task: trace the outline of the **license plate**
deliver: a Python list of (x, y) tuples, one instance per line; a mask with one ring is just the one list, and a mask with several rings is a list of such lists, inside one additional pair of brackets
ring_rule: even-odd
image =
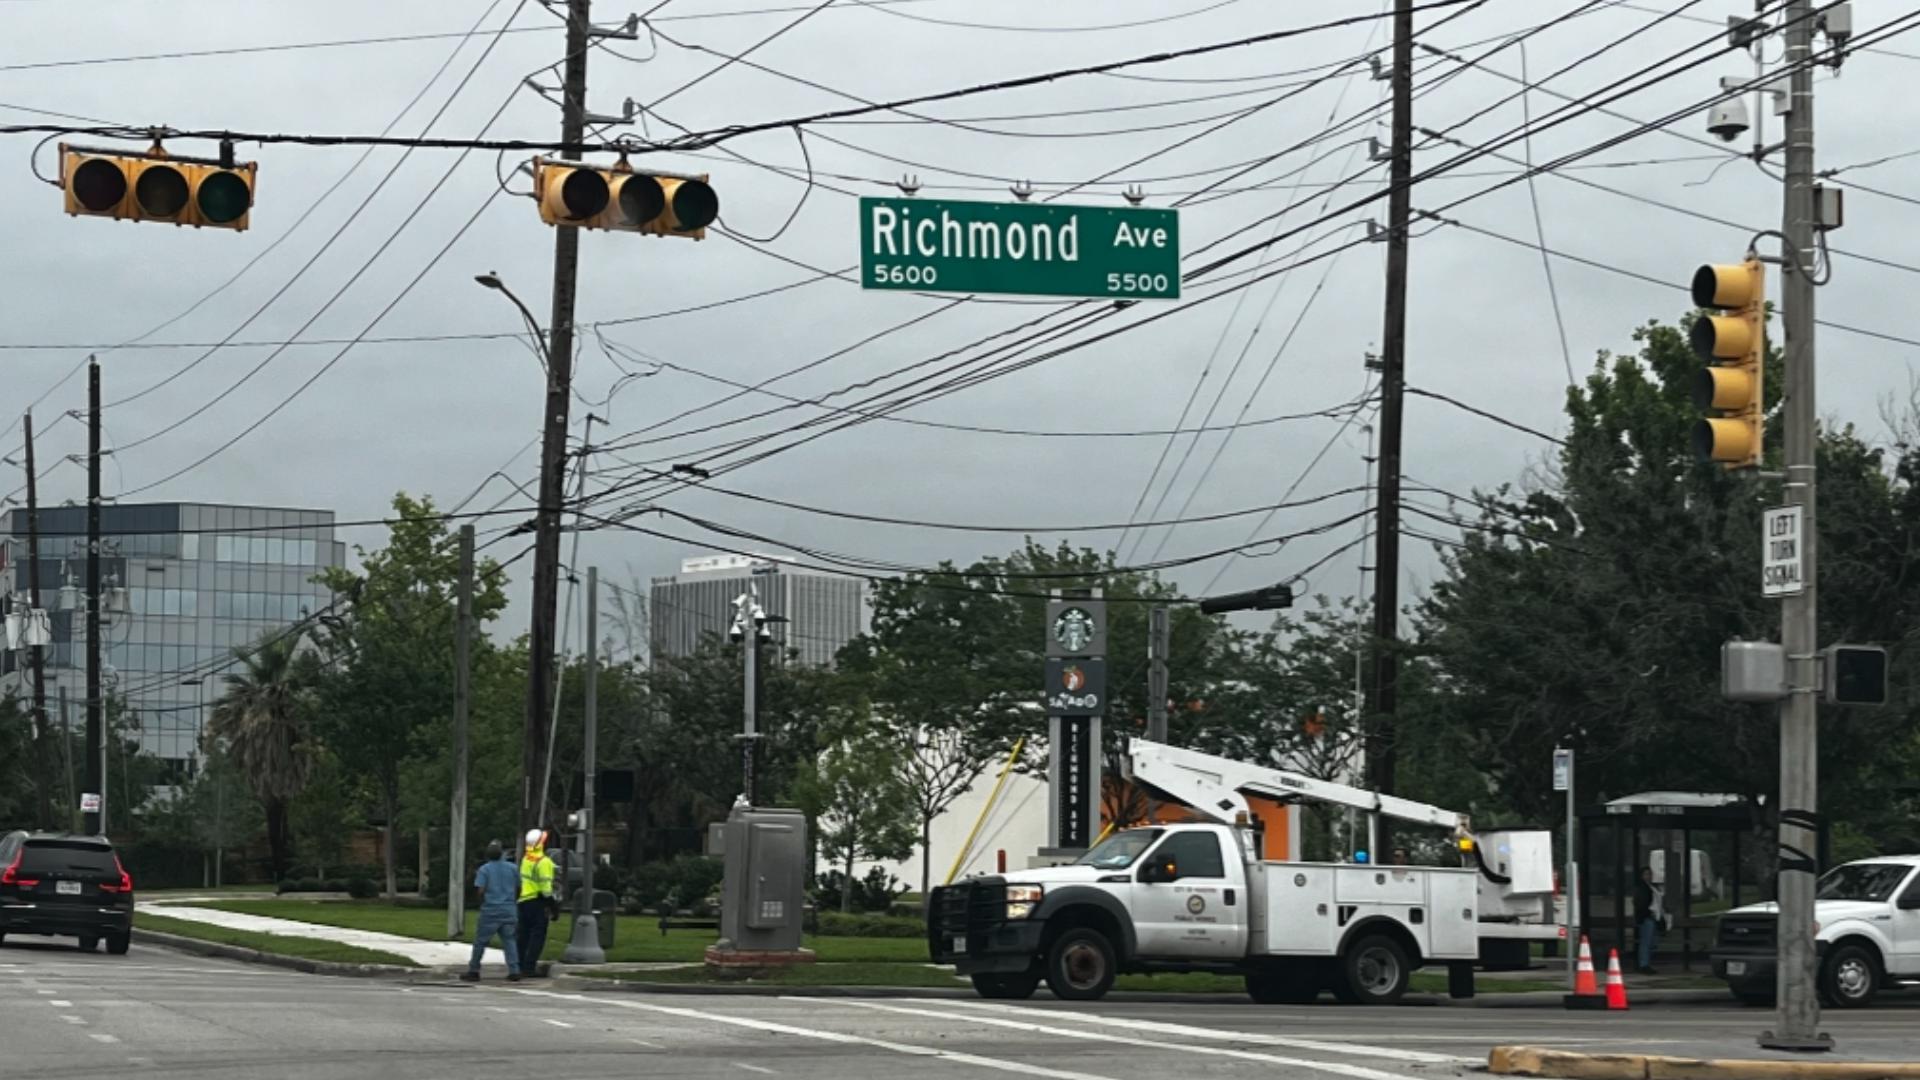
[(56, 883), (56, 892), (60, 895), (80, 895), (82, 892), (82, 883), (73, 881), (60, 881)]
[(966, 953), (966, 939), (963, 937), (956, 937), (951, 939), (950, 944), (950, 951), (955, 954), (962, 954)]
[(1725, 966), (1726, 974), (1730, 976), (1741, 976), (1746, 974), (1747, 966), (1745, 962), (1735, 961), (1728, 961)]

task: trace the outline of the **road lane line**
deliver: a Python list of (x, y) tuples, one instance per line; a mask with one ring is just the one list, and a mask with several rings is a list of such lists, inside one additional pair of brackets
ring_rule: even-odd
[(119, 1042), (117, 1036), (104, 1033), (89, 1033), (89, 1037), (95, 1041), (105, 1044), (110, 1044)]
[(548, 1018), (543, 1018), (543, 1022), (556, 1027), (569, 1029), (573, 1027), (573, 1024), (560, 1020)]
[[(1361, 1066), (1228, 1048), (1164, 1042), (1101, 1031), (1084, 1031), (990, 1016), (887, 1005), (874, 1002), (845, 999), (835, 1003), (863, 1009), (953, 1021), (978, 1023), (1067, 1038), (1115, 1043), (1165, 1051), (1175, 1051), (1204, 1056), (1226, 1057), (1336, 1074), (1358, 1080), (1418, 1080), (1409, 1074), (1390, 1072)], [(810, 999), (783, 998), (782, 1000), (816, 1000)]]
[(71, 1002), (67, 1000), (56, 999), (46, 1002), (51, 1006), (61, 1008), (72, 1008)]
[[(1383, 1058), (1413, 1064), (1456, 1065), (1471, 1061), (1478, 1064), (1483, 1059), (1353, 1043), (1345, 1043), (1155, 1021), (1073, 1011), (1050, 1014), (1072, 1016), (1075, 1022), (1219, 1041), (1240, 1042), (1354, 1056)], [(1027, 1016), (1046, 1010), (967, 1000), (953, 1000), (940, 1003), (972, 1010), (989, 1010)]]
[(646, 1040), (637, 1038), (630, 1038), (629, 1041), (635, 1044), (651, 1050), (664, 1050), (664, 1047)]
[(37, 989), (36, 994), (43, 996), (51, 996), (57, 992), (51, 989)]
[(61, 1018), (66, 1022), (72, 1025), (81, 1026), (86, 1026), (86, 1021), (82, 1018), (76, 1015), (68, 1014), (63, 1014)]
[(742, 1062), (734, 1062), (735, 1067), (744, 1070), (765, 1075), (777, 1075), (776, 1070)]
[[(799, 1026), (643, 1002), (608, 998), (601, 995), (565, 994), (551, 991), (508, 989), (502, 992), (622, 1008), (709, 1022), (763, 1032), (788, 1035), (845, 1045), (873, 1047), (911, 1056), (939, 1059), (986, 1069), (1051, 1080), (1116, 1080), (1099, 1074), (1058, 1069), (1015, 1061)], [(1410, 1080), (1405, 1077), (1393, 1076), (1391, 1080)]]

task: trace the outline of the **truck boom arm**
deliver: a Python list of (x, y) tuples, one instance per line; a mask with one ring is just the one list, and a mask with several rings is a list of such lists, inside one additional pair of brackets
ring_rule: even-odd
[(1322, 780), (1276, 768), (1247, 764), (1217, 756), (1134, 738), (1126, 757), (1126, 775), (1161, 791), (1217, 821), (1232, 825), (1240, 813), (1251, 814), (1243, 793), (1252, 793), (1285, 802), (1312, 800), (1352, 808), (1400, 820), (1450, 829), (1455, 836), (1471, 836), (1469, 816), (1427, 804)]

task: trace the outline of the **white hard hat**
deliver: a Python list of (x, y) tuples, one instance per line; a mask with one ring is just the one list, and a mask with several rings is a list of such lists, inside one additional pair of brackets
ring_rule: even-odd
[(532, 829), (525, 833), (524, 842), (527, 847), (539, 846), (545, 834), (540, 829)]

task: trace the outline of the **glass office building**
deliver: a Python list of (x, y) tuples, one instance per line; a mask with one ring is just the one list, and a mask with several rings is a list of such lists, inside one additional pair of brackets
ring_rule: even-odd
[[(103, 678), (109, 693), (124, 700), (137, 717), (141, 746), (185, 775), (196, 769), (204, 713), (223, 691), (223, 676), (238, 666), (234, 652), (325, 608), (333, 597), (312, 579), (322, 568), (345, 565), (345, 544), (335, 540), (331, 511), (180, 503), (105, 505), (101, 509)], [(46, 651), (46, 683), (50, 721), (58, 724), (58, 695), (64, 689), (76, 725), (82, 721), (85, 696), (85, 506), (60, 506), (39, 510), (41, 605), (49, 611), (53, 643)], [(26, 511), (16, 508), (7, 516), (8, 571), (4, 585), (23, 603), (28, 590)], [(0, 653), (0, 692), (11, 686), (26, 696), (26, 656), (17, 651)]]
[(755, 590), (762, 608), (774, 620), (769, 628), (774, 642), (794, 653), (802, 664), (831, 667), (841, 646), (867, 629), (869, 622), (864, 580), (797, 569), (776, 557), (721, 555), (684, 560), (680, 575), (655, 578), (651, 584), (649, 603), (650, 645), (656, 658), (685, 657), (697, 651), (704, 635), (727, 636), (735, 615), (734, 600), (750, 587)]

